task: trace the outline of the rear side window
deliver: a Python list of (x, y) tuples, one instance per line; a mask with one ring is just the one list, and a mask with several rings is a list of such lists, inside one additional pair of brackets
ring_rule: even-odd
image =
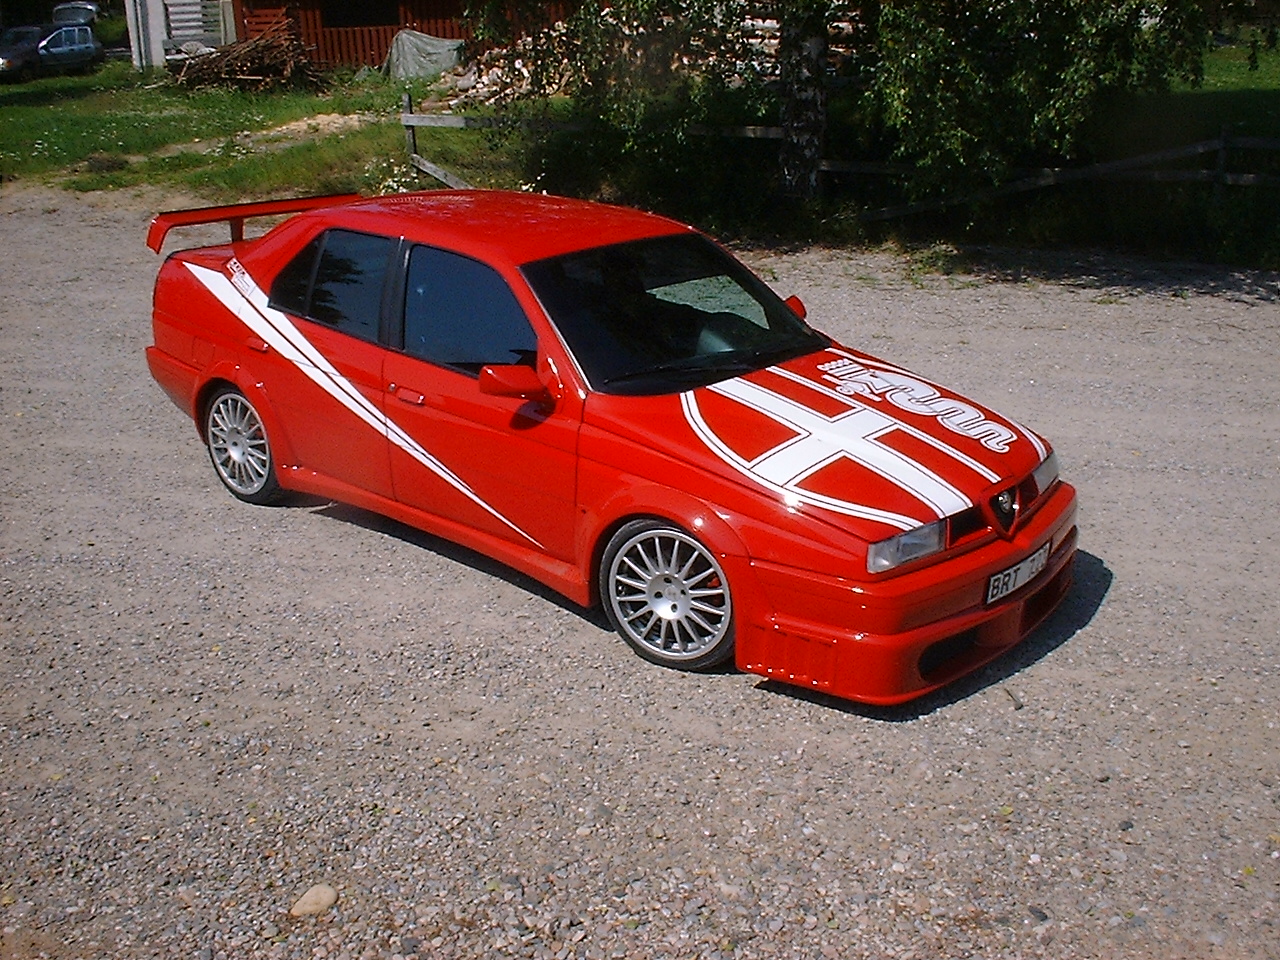
[(342, 230), (330, 230), (313, 240), (283, 268), (272, 285), (269, 304), (278, 309), (319, 322), (369, 341), (378, 341), (384, 285), (388, 268), (397, 243), (394, 239)]
[(537, 348), (536, 336), (508, 284), (495, 269), (467, 257), (425, 246), (415, 246), (410, 255), (406, 288), (404, 323), (404, 348), (410, 355), (475, 375), (486, 364), (535, 364)]

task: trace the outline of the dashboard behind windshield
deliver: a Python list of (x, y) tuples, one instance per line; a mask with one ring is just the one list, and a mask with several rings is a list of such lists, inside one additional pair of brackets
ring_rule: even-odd
[(802, 322), (761, 280), (707, 239), (697, 234), (681, 234), (602, 247), (527, 264), (522, 272), (576, 358), (593, 389), (606, 393), (651, 394), (684, 390), (822, 348), (829, 342)]

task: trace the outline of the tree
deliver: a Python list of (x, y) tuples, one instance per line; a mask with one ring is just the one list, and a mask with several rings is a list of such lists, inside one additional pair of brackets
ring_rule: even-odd
[[(1002, 181), (1018, 164), (1073, 156), (1083, 129), (1105, 98), (1117, 92), (1161, 88), (1175, 78), (1199, 79), (1207, 21), (1199, 0), (801, 0), (582, 0), (562, 30), (543, 33), (534, 48), (535, 92), (546, 92), (552, 77), (572, 95), (583, 113), (620, 131), (624, 150), (641, 145), (660, 154), (660, 143), (642, 134), (655, 128), (677, 141), (689, 125), (711, 119), (708, 108), (727, 90), (754, 91), (757, 106), (773, 97), (784, 132), (777, 179), (784, 194), (807, 201), (816, 197), (827, 126), (829, 24), (838, 19), (856, 22), (851, 53), (864, 79), (860, 116), (870, 129), (864, 140), (886, 143), (911, 171), (907, 188), (914, 194)], [(499, 38), (546, 7), (531, 0), (472, 0), (467, 12), (484, 36)], [(770, 65), (752, 46), (742, 27), (748, 15), (776, 18), (780, 26), (777, 62)]]
[(781, 123), (785, 132), (780, 154), (781, 187), (784, 195), (803, 200), (814, 200), (819, 194), (819, 167), (825, 144), (827, 116), (827, 92), (826, 75), (831, 4), (825, 0), (804, 0), (790, 4), (779, 4), (780, 34), (778, 53), (781, 90)]
[(1067, 0), (997, 0), (987, 3), (928, 0), (896, 0), (885, 5), (877, 24), (878, 66), (874, 88), (883, 125), (896, 138), (896, 155), (916, 169), (910, 184), (913, 193), (1005, 180), (1012, 165), (1037, 159), (1070, 157), (1078, 146), (1080, 133), (1106, 97), (1116, 92), (1164, 88), (1174, 78), (1200, 79), (1206, 25), (1196, 0)]

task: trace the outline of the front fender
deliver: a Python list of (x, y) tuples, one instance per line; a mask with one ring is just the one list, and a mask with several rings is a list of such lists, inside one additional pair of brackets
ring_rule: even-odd
[[(577, 555), (587, 560), (583, 573), (585, 580), (592, 584), (591, 603), (598, 602), (598, 586), (595, 575), (605, 548), (614, 531), (628, 521), (643, 517), (652, 517), (668, 521), (694, 535), (723, 562), (736, 566), (747, 563), (747, 551), (732, 525), (734, 517), (727, 509), (679, 490), (636, 477), (618, 477), (614, 475), (611, 494), (598, 503), (584, 502)], [(583, 464), (583, 472), (589, 472), (591, 465)]]

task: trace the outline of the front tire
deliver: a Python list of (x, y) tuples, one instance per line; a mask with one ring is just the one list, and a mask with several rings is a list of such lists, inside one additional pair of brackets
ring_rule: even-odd
[(208, 405), (205, 420), (205, 439), (212, 463), (221, 482), (236, 497), (246, 502), (262, 505), (278, 503), (284, 495), (276, 476), (269, 442), (260, 416), (255, 408), (244, 395), (234, 388), (224, 388), (214, 395)]
[(726, 576), (712, 553), (695, 538), (675, 526), (656, 520), (636, 520), (621, 527), (611, 539), (602, 557), (599, 578), (600, 591), (607, 616), (615, 629), (642, 658), (661, 665), (686, 670), (704, 669), (731, 659), (734, 646), (731, 593)]

